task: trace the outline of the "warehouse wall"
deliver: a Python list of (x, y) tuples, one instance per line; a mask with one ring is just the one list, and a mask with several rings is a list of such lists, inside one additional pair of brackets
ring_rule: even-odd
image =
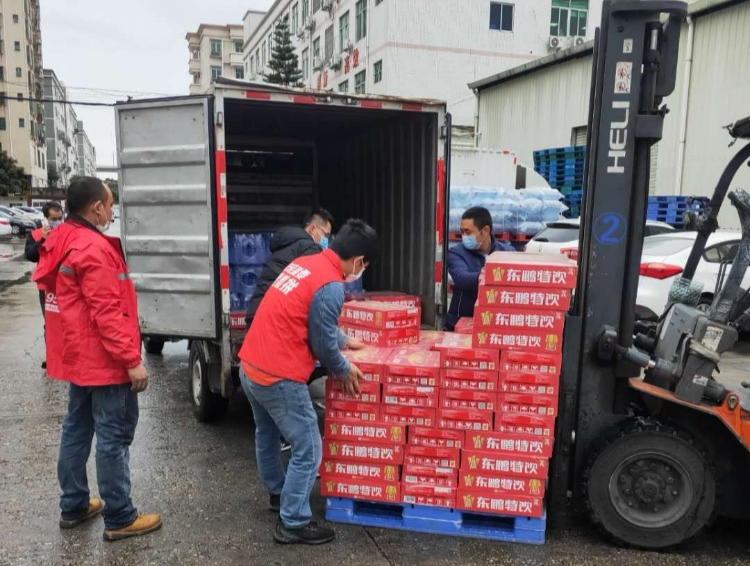
[[(676, 91), (664, 101), (671, 110), (665, 120), (664, 134), (658, 149), (657, 175), (653, 193), (659, 195), (710, 195), (722, 171), (739, 146), (728, 148), (729, 138), (722, 127), (750, 114), (750, 67), (747, 63), (750, 50), (750, 0), (706, 15), (695, 16), (693, 59), (689, 92), (685, 155), (681, 187), (675, 187), (675, 170), (677, 157), (682, 90), (688, 26), (683, 26)], [(534, 149), (570, 145), (571, 128), (586, 124), (587, 118), (592, 56), (562, 63), (479, 92), (479, 146), (485, 148), (503, 148), (515, 150), (523, 163), (531, 164)], [(740, 229), (737, 214), (727, 201), (719, 217), (720, 227), (727, 229)], [(731, 187), (750, 187), (750, 168), (742, 167)]]

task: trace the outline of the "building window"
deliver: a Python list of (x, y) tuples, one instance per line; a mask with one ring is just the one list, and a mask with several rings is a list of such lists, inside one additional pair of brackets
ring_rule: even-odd
[(23, 73), (21, 67), (16, 67), (15, 72), (16, 77), (18, 78), (22, 78)]
[(23, 93), (19, 92), (18, 94), (17, 92), (17, 99), (21, 101), (23, 100)]
[(7, 127), (6, 124), (6, 118), (4, 117), (0, 117), (0, 131), (5, 131)]
[(364, 94), (366, 91), (366, 71), (362, 71), (355, 75), (355, 92), (358, 94)]
[(360, 41), (362, 39), (366, 36), (367, 26), (367, 0), (359, 0), (356, 5), (356, 41)]
[(17, 14), (13, 14), (12, 19), (14, 24), (18, 24), (19, 22), (19, 15)]
[(302, 0), (302, 22), (303, 26), (307, 24), (307, 21), (310, 15), (310, 11), (309, 10), (310, 6), (309, 4), (309, 0)]
[(505, 3), (491, 2), (490, 5), (490, 22), (489, 26), (491, 30), (506, 31), (513, 32), (514, 5)]
[(0, 66), (0, 81), (4, 81), (5, 80), (4, 73), (4, 67), (2, 66)]
[(19, 51), (21, 51), (21, 48), (20, 41), (14, 41), (14, 50), (18, 52)]
[(245, 73), (244, 74), (244, 69), (241, 67), (235, 67), (235, 78), (240, 80), (244, 79)]
[(585, 36), (587, 30), (588, 8), (588, 0), (552, 0), (550, 35), (563, 37), (568, 36)]
[(261, 63), (260, 50), (256, 50), (255, 60), (255, 64), (256, 70), (259, 74), (262, 70)]
[(380, 5), (384, 0), (375, 0), (375, 5), (376, 7)]
[(310, 71), (310, 66), (309, 49), (304, 49), (302, 52), (302, 69), (303, 77), (306, 81), (309, 77)]
[(19, 128), (25, 128), (25, 119), (23, 118), (19, 118)]
[(299, 8), (298, 4), (294, 4), (291, 9), (291, 34), (298, 34), (299, 24), (299, 20), (298, 22), (299, 14)]
[(331, 26), (325, 30), (325, 58), (328, 62), (333, 58), (334, 44), (334, 28), (335, 27)]
[(219, 66), (211, 66), (211, 77), (212, 81), (214, 81), (220, 77), (222, 76), (222, 68)]
[(273, 45), (273, 34), (269, 34), (267, 42), (268, 42), (268, 60), (270, 61), (272, 57)]
[(210, 48), (211, 56), (221, 56), (222, 52), (222, 40), (210, 39)]
[(264, 69), (267, 63), (267, 57), (266, 42), (264, 41), (261, 46), (262, 60), (262, 64)]
[(238, 40), (234, 42), (235, 52), (238, 53), (242, 53), (243, 51), (243, 42)]
[(321, 8), (322, 2), (322, 0), (313, 0), (312, 9), (312, 13), (314, 14), (318, 12)]
[(346, 80), (339, 84), (339, 89), (338, 87), (339, 92), (344, 93), (348, 93), (349, 89), (349, 82), (350, 81)]
[(373, 81), (374, 83), (378, 83), (382, 81), (382, 60), (375, 62), (373, 68)]
[(321, 53), (320, 52), (320, 43), (321, 45), (320, 37), (317, 37), (313, 42), (313, 58), (320, 58)]
[(339, 24), (339, 37), (340, 41), (339, 50), (343, 52), (346, 48), (348, 44), (350, 36), (349, 29), (350, 14), (348, 10), (347, 12), (340, 17)]

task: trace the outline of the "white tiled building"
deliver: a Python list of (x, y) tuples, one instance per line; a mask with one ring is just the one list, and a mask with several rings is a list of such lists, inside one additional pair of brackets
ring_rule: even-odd
[(67, 187), (72, 176), (78, 174), (78, 155), (76, 139), (76, 133), (78, 126), (78, 121), (73, 105), (63, 103), (67, 98), (67, 92), (64, 84), (59, 81), (54, 71), (50, 69), (44, 69), (44, 96), (46, 101), (44, 105), (45, 111), (45, 124), (48, 172), (56, 171), (59, 178), (57, 182), (57, 187)]
[(447, 99), (455, 124), (470, 125), (474, 123), (475, 101), (467, 83), (546, 55), (550, 52), (591, 39), (601, 17), (601, 0), (511, 0), (502, 2), (489, 0), (276, 0), (267, 13), (247, 12), (244, 23), (244, 70), (246, 79), (261, 81), (271, 55), (274, 25), (287, 14), (289, 18), (293, 41), (306, 86), (339, 91)]
[(204, 93), (214, 80), (220, 76), (231, 78), (243, 79), (245, 74), (243, 63), (243, 25), (219, 25), (201, 24), (196, 32), (189, 32), (186, 36), (190, 53), (189, 66), (189, 71), (192, 77), (192, 82), (190, 86), (190, 94), (199, 94)]

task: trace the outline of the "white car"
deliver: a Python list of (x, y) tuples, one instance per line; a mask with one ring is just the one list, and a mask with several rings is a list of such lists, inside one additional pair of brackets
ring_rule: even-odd
[(31, 207), (21, 206), (14, 206), (13, 209), (17, 210), (30, 216), (37, 219), (42, 220), (44, 219), (44, 214), (40, 211), (35, 208)]
[[(580, 218), (576, 219), (563, 219), (549, 223), (529, 241), (524, 250), (529, 252), (540, 253), (553, 253), (560, 252), (572, 259), (578, 259), (578, 253), (580, 222)], [(669, 232), (675, 232), (675, 228), (668, 224), (647, 219), (644, 237), (648, 237)]]
[(6, 236), (11, 234), (12, 233), (12, 229), (10, 225), (10, 223), (7, 218), (0, 217), (0, 236)]
[[(644, 240), (636, 305), (636, 312), (639, 317), (652, 319), (662, 315), (667, 304), (669, 291), (675, 279), (680, 276), (686, 264), (696, 237), (697, 232), (677, 232), (650, 237)], [(707, 309), (713, 300), (718, 280), (725, 281), (738, 250), (741, 237), (740, 232), (718, 231), (709, 237), (703, 256), (697, 267), (693, 281), (703, 285), (702, 296), (698, 308)], [(747, 290), (750, 286), (750, 269), (742, 281), (742, 289)], [(747, 305), (749, 295), (741, 299), (739, 305)]]

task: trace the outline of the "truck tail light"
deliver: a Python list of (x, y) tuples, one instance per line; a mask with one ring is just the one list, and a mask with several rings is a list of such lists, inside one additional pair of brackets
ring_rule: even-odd
[(569, 259), (576, 260), (578, 259), (578, 248), (564, 248), (560, 250), (562, 254), (568, 257)]
[(639, 272), (641, 276), (662, 280), (680, 274), (683, 270), (683, 268), (679, 266), (661, 263), (642, 263)]

